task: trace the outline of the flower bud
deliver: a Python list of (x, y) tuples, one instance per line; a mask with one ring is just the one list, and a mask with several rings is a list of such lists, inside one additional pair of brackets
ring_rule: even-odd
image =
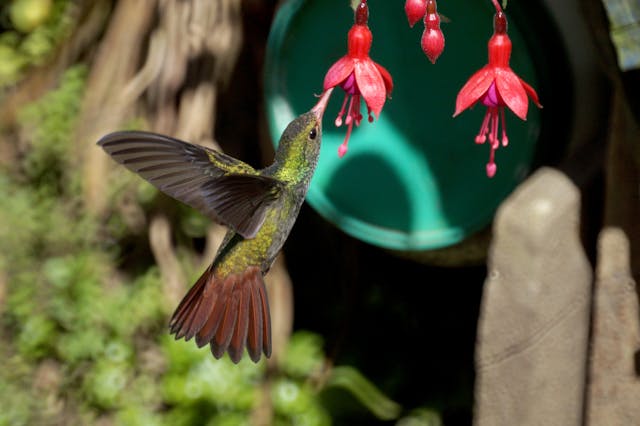
[(443, 51), (445, 42), (443, 34), (440, 28), (440, 18), (437, 12), (435, 0), (426, 0), (427, 8), (424, 20), (425, 29), (422, 35), (421, 42), (422, 49), (431, 62), (434, 63)]
[(419, 20), (423, 18), (426, 13), (427, 9), (427, 0), (406, 0), (405, 5), (405, 13), (408, 19), (410, 27), (413, 27)]
[(422, 35), (421, 42), (422, 49), (431, 62), (434, 64), (443, 51), (445, 42), (443, 34), (440, 29), (431, 29), (425, 28), (425, 29)]
[(355, 24), (360, 25), (367, 25), (368, 21), (369, 12), (368, 7), (365, 0), (361, 0), (360, 4), (356, 7), (355, 12)]

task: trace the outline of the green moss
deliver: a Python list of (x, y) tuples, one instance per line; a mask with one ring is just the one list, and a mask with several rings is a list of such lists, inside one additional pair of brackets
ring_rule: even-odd
[(90, 372), (84, 377), (83, 390), (89, 402), (102, 409), (115, 409), (123, 407), (125, 402), (125, 389), (132, 373), (127, 365), (122, 363), (115, 363), (99, 359), (92, 365)]
[(19, 351), (22, 356), (30, 358), (41, 358), (50, 352), (53, 345), (57, 337), (55, 324), (51, 319), (44, 315), (31, 314), (22, 324), (20, 333), (18, 337), (17, 346)]

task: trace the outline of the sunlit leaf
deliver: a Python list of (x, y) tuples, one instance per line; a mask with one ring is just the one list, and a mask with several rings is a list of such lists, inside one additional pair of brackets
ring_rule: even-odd
[(420, 408), (411, 411), (408, 415), (403, 417), (397, 421), (396, 426), (443, 426), (442, 420), (439, 414), (435, 411), (430, 409), (424, 408)]
[(392, 420), (397, 418), (401, 411), (402, 407), (398, 404), (387, 397), (372, 383), (353, 367), (345, 366), (334, 367), (326, 386), (332, 386), (344, 388), (351, 393), (368, 409), (378, 418), (384, 420)]

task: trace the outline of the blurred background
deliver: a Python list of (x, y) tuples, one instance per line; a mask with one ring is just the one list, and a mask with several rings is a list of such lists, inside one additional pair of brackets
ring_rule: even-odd
[[(636, 279), (638, 268), (638, 92), (638, 8), (630, 1), (510, 1), (506, 11), (521, 42), (545, 108), (528, 125), (526, 158), (514, 157), (514, 172), (497, 193), (468, 210), (486, 208), (486, 218), (449, 241), (428, 247), (390, 245), (357, 236), (316, 205), (305, 204), (284, 250), (267, 277), (273, 322), (274, 356), (255, 365), (245, 358), (236, 366), (226, 356), (218, 361), (191, 342), (175, 341), (168, 335), (167, 322), (179, 300), (213, 257), (225, 230), (112, 162), (94, 143), (106, 133), (124, 129), (151, 130), (224, 151), (258, 168), (272, 162), (274, 134), (281, 132), (273, 116), (274, 23), (286, 19), (281, 11), (318, 2), (266, 0), (12, 0), (0, 2), (0, 396), (0, 425), (412, 425), (612, 424), (636, 414), (640, 365)], [(344, 43), (351, 17), (348, 2), (340, 0), (334, 9), (346, 17), (344, 28), (325, 21), (318, 24)], [(440, 3), (450, 23), (443, 24), (444, 34), (464, 17), (465, 1)], [(303, 97), (311, 107), (329, 63), (308, 81)], [(458, 181), (452, 192), (488, 184), (481, 159), (477, 180)], [(450, 66), (469, 76), (476, 68), (445, 49)], [(486, 38), (472, 41), (485, 52), (489, 19), (479, 22)], [(419, 53), (420, 28), (408, 33)], [(472, 132), (462, 145), (477, 154)], [(374, 12), (378, 0), (369, 1), (375, 42)], [(403, 1), (394, 1), (402, 19)], [(324, 124), (331, 131), (333, 115)]]

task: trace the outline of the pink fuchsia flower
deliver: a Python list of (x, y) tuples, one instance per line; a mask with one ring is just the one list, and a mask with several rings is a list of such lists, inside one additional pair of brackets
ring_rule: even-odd
[[(497, 12), (494, 17), (494, 33), (488, 43), (488, 64), (472, 75), (457, 95), (454, 118), (466, 109), (474, 105), (479, 101), (488, 107), (479, 132), (475, 139), (475, 143), (482, 144), (488, 139), (490, 144), (490, 157), (486, 167), (486, 172), (489, 177), (493, 177), (496, 173), (495, 152), (499, 145), (508, 146), (504, 108), (506, 107), (522, 120), (526, 120), (528, 109), (528, 96), (540, 108), (542, 107), (534, 89), (514, 73), (509, 65), (512, 45), (507, 33), (507, 21), (506, 17), (495, 1)], [(502, 133), (498, 139), (499, 125)]]
[(440, 17), (437, 11), (437, 4), (435, 0), (428, 0), (426, 3), (426, 12), (424, 16), (424, 23), (425, 27), (421, 39), (421, 43), (422, 49), (433, 65), (436, 61), (444, 50), (445, 40), (443, 34), (440, 28)]
[(368, 8), (366, 0), (362, 0), (355, 11), (355, 22), (348, 33), (348, 50), (347, 54), (334, 63), (328, 71), (324, 80), (324, 91), (339, 85), (345, 92), (345, 97), (340, 111), (335, 121), (335, 126), (347, 125), (347, 133), (343, 142), (338, 150), (338, 154), (341, 158), (346, 153), (348, 141), (354, 124), (359, 127), (362, 117), (360, 110), (361, 98), (366, 102), (369, 123), (373, 121), (373, 116), (378, 117), (393, 87), (392, 77), (386, 69), (372, 60), (369, 56), (372, 40), (372, 34), (367, 25), (368, 19)]

